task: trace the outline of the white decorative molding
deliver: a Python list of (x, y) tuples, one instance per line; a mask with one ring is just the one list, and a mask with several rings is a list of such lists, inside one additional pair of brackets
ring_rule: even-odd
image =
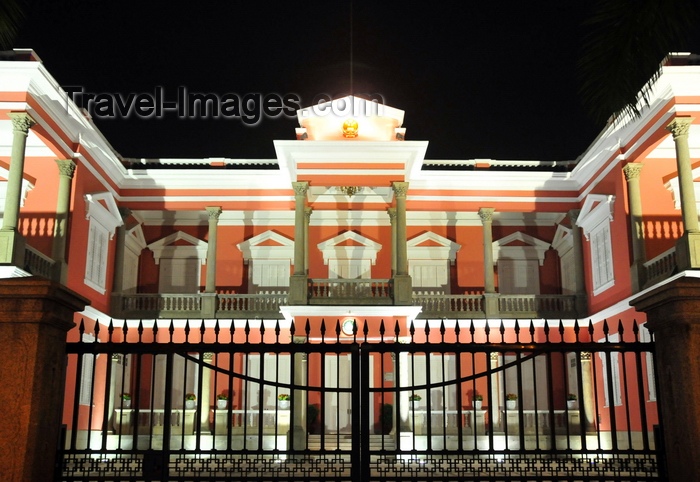
[(615, 199), (615, 195), (609, 195), (591, 194), (586, 198), (576, 222), (576, 224), (582, 228), (587, 239), (589, 239), (590, 232), (601, 223), (606, 220), (609, 222), (613, 220), (613, 207)]
[[(516, 232), (492, 242), (493, 256), (493, 261), (496, 265), (499, 259), (538, 260), (540, 266), (543, 265), (545, 254), (550, 247), (550, 243), (538, 239), (534, 237), (521, 232)], [(514, 242), (524, 243), (525, 245), (520, 244), (511, 247), (507, 245)]]
[[(289, 259), (293, 264), (294, 256), (294, 241), (271, 230), (269, 230), (236, 245), (242, 253), (245, 264), (251, 260), (258, 259)], [(263, 244), (270, 241), (277, 243), (277, 245)]]
[(573, 247), (574, 243), (573, 242), (572, 229), (562, 225), (558, 225), (551, 246), (557, 251), (560, 258), (567, 254)]
[(86, 219), (93, 219), (106, 228), (110, 235), (111, 240), (115, 233), (116, 227), (121, 226), (123, 222), (122, 218), (113, 196), (107, 192), (87, 194), (84, 197), (86, 204)]
[(125, 247), (130, 251), (138, 256), (141, 252), (141, 251), (147, 247), (147, 243), (144, 236), (142, 226), (138, 224), (126, 231), (125, 240)]
[[(382, 249), (382, 245), (367, 238), (354, 231), (347, 231), (328, 240), (322, 242), (317, 245), (318, 249), (323, 253), (324, 264), (328, 265), (330, 259), (345, 259), (350, 260), (354, 259), (358, 260), (362, 259), (366, 260), (370, 260), (372, 265), (376, 265), (376, 258), (378, 251)], [(358, 244), (346, 245), (340, 245), (348, 241), (351, 241)]]
[[(154, 254), (155, 262), (158, 266), (161, 258), (175, 259), (180, 258), (198, 258), (203, 266), (206, 262), (206, 256), (208, 243), (181, 231), (178, 231), (172, 234), (152, 243), (147, 246)], [(184, 241), (190, 245), (174, 245), (179, 241)]]
[[(448, 260), (454, 265), (457, 253), (460, 249), (461, 245), (435, 233), (428, 231), (407, 241), (407, 251), (409, 260)], [(425, 243), (433, 243), (435, 244), (422, 245)]]

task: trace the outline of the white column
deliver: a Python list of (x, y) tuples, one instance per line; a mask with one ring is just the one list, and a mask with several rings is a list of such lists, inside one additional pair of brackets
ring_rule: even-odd
[(387, 209), (388, 214), (390, 219), (391, 231), (391, 268), (392, 278), (396, 273), (396, 268), (397, 258), (396, 249), (397, 245), (396, 224), (396, 208), (392, 207)]
[(623, 167), (623, 172), (627, 181), (628, 193), (628, 207), (630, 219), (630, 225), (632, 237), (632, 248), (633, 254), (632, 275), (633, 289), (636, 293), (642, 289), (646, 281), (646, 272), (644, 266), (646, 259), (644, 240), (644, 231), (643, 227), (641, 195), (639, 179), (643, 164), (639, 163), (630, 163)]
[(67, 282), (67, 269), (65, 252), (66, 248), (68, 220), (70, 206), (71, 186), (76, 164), (70, 159), (56, 160), (59, 171), (59, 182), (58, 195), (54, 228), (52, 250), (52, 257), (55, 262), (54, 267), (54, 279), (64, 284)]
[(26, 144), (29, 130), (35, 123), (28, 113), (21, 112), (8, 114), (12, 121), (13, 131), (13, 138), (5, 204), (2, 229), (4, 231), (16, 231), (18, 225), (25, 156)]
[(217, 247), (218, 221), (222, 211), (221, 207), (205, 207), (208, 214), (208, 225), (209, 229), (208, 236), (207, 263), (207, 272), (205, 290), (206, 293), (216, 293), (216, 257)]
[(689, 117), (683, 118), (675, 118), (666, 128), (671, 132), (675, 143), (677, 165), (681, 203), (681, 207), (685, 231), (698, 231), (698, 216), (694, 191), (693, 178), (688, 141), (688, 134), (690, 126), (694, 119)]

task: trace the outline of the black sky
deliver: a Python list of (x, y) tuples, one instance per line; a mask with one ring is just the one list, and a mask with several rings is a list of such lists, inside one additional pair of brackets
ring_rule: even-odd
[[(380, 93), (389, 105), (405, 110), (407, 140), (430, 140), (427, 159), (466, 159), (477, 158), (557, 160), (576, 159), (592, 141), (602, 126), (595, 126), (585, 115), (577, 93), (576, 61), (579, 54), (583, 21), (590, 7), (589, 1), (413, 2), (353, 1), (354, 92)], [(350, 2), (270, 2), (202, 1), (198, 3), (130, 1), (103, 2), (61, 0), (57, 3), (41, 2), (31, 9), (15, 46), (33, 48), (61, 86), (80, 86), (92, 93), (152, 92), (158, 85), (173, 96), (179, 85), (196, 92), (227, 93), (297, 93), (306, 105), (321, 93), (335, 95), (349, 91), (350, 39)], [(236, 119), (182, 120), (172, 113), (163, 119), (96, 120), (97, 126), (123, 157), (189, 157), (274, 158), (273, 139), (294, 139), (294, 119), (270, 119), (253, 128)]]

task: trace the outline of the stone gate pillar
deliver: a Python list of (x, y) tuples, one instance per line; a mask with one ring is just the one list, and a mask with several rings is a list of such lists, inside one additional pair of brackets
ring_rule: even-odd
[(669, 482), (683, 482), (697, 479), (700, 469), (700, 409), (697, 404), (700, 399), (700, 297), (700, 278), (684, 277), (658, 287), (629, 302), (638, 310), (647, 313), (647, 327), (654, 333), (656, 344), (657, 391), (666, 451)]
[(66, 368), (66, 334), (74, 325), (73, 321), (74, 313), (83, 310), (88, 301), (53, 281), (33, 277), (0, 279), (0, 381), (0, 404), (3, 421), (0, 425), (0, 473), (4, 482), (44, 482), (54, 480), (53, 474), (61, 423)]

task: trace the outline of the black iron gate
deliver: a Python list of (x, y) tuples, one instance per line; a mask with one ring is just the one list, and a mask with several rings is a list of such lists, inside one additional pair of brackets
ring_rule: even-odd
[(495, 330), (470, 323), (403, 328), (396, 321), (390, 330), (365, 322), (350, 335), (343, 334), (338, 320), (331, 330), (306, 324), (302, 330), (243, 326), (182, 326), (117, 328), (96, 326), (89, 337), (85, 326), (80, 326), (82, 342), (68, 344), (69, 379), (66, 386), (66, 439), (57, 480), (156, 481), (248, 480), (259, 481), (506, 481), (664, 480), (659, 468), (662, 456), (653, 440), (654, 427), (660, 425), (656, 410), (652, 341), (641, 342), (637, 324), (626, 342), (621, 323), (613, 335), (604, 323), (600, 329), (541, 325), (529, 322)]

